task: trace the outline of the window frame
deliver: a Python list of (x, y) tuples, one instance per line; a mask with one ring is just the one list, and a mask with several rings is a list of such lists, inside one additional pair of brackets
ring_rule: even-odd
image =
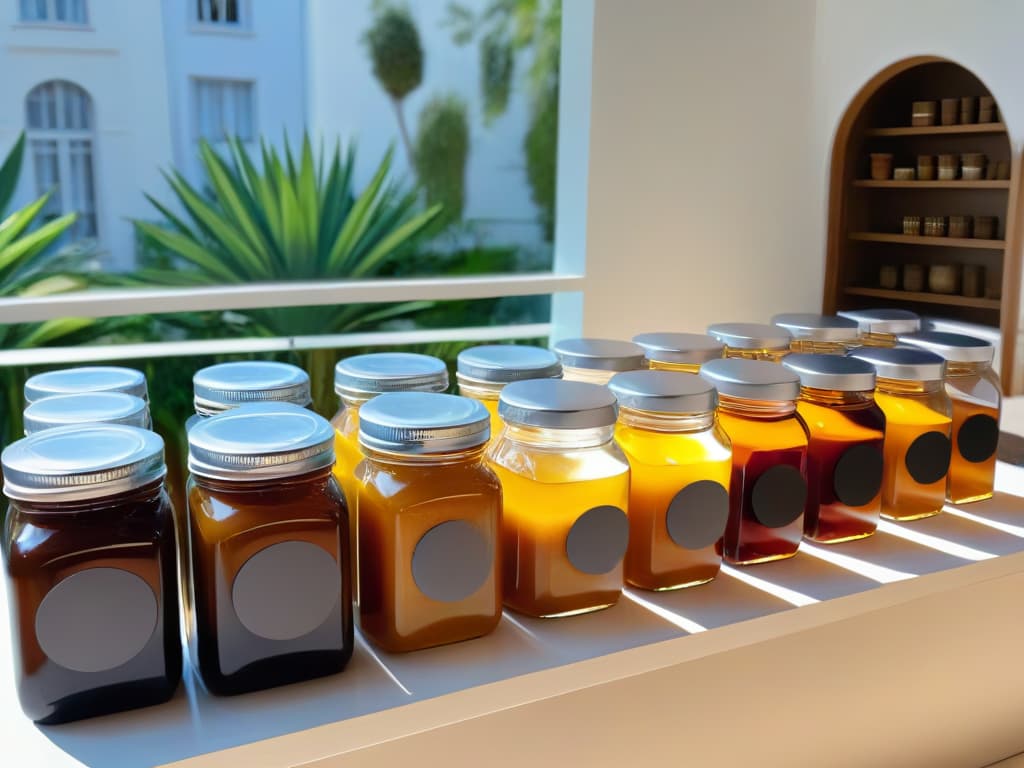
[[(257, 79), (253, 78), (233, 77), (218, 77), (206, 75), (189, 75), (189, 97), (191, 112), (189, 119), (191, 138), (192, 144), (197, 144), (203, 139), (214, 145), (222, 145), (226, 140), (227, 133), (222, 133), (217, 137), (204, 136), (201, 129), (200, 106), (200, 84), (216, 84), (222, 87), (229, 85), (233, 87), (240, 86), (248, 86), (251, 97), (250, 111), (251, 115), (251, 124), (248, 138), (242, 140), (245, 144), (251, 144), (257, 141), (259, 136), (259, 110)], [(223, 106), (227, 99), (222, 99), (221, 106), (222, 116), (224, 111)], [(225, 89), (221, 94), (227, 94)]]
[(17, 25), (36, 28), (48, 28), (78, 30), (91, 30), (91, 16), (89, 10), (89, 0), (66, 0), (70, 2), (80, 2), (82, 6), (84, 21), (73, 21), (61, 20), (57, 18), (56, 9), (57, 0), (43, 0), (46, 8), (46, 19), (33, 19), (25, 18), (22, 12), (22, 0), (14, 0), (18, 3), (17, 14)]
[(185, 0), (186, 26), (190, 33), (235, 36), (251, 36), (253, 32), (253, 3), (249, 0), (237, 0), (237, 6), (240, 18), (239, 22), (200, 20), (196, 11), (196, 3), (200, 0)]

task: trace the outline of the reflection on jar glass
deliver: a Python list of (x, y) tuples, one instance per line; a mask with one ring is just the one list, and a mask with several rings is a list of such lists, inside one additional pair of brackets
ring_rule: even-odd
[(898, 334), (913, 333), (921, 329), (921, 321), (919, 316), (909, 310), (881, 308), (879, 309), (842, 310), (836, 314), (857, 321), (860, 333), (860, 345), (868, 346), (892, 347), (896, 345)]
[(787, 313), (774, 316), (771, 323), (791, 333), (790, 347), (793, 352), (844, 355), (849, 349), (858, 345), (859, 330), (856, 321), (834, 315), (824, 315), (812, 313)]
[(577, 381), (605, 385), (617, 372), (645, 369), (647, 365), (644, 348), (632, 342), (609, 339), (588, 338), (564, 339), (553, 345), (552, 349), (558, 355), (563, 367), (563, 379), (570, 381)]
[(724, 357), (777, 362), (790, 352), (791, 334), (777, 325), (753, 323), (719, 323), (708, 326), (707, 333), (724, 344)]
[(633, 342), (643, 347), (650, 368), (657, 370), (672, 370), (698, 374), (701, 365), (709, 360), (722, 358), (724, 346), (719, 340), (705, 334), (663, 332), (639, 334), (633, 338)]

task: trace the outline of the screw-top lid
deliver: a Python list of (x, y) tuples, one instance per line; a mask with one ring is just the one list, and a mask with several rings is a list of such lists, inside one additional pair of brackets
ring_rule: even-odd
[(189, 453), (188, 466), (192, 474), (213, 479), (240, 481), (257, 481), (298, 475), (333, 466), (334, 460), (334, 431), (328, 421), (314, 412), (294, 404), (282, 402), (247, 403), (201, 421), (188, 432)]
[(372, 396), (385, 392), (408, 391), (442, 392), (449, 387), (448, 372), (444, 362), (435, 357), (414, 353), (382, 352), (353, 356), (342, 360), (335, 366), (335, 390), (337, 394), (358, 397)]
[(840, 316), (856, 321), (861, 332), (868, 333), (881, 333), (896, 334), (913, 333), (919, 331), (921, 326), (921, 321), (918, 315), (910, 311), (901, 309), (882, 308), (878, 309), (844, 310), (836, 313)]
[(862, 347), (849, 355), (866, 361), (875, 366), (877, 377), (890, 379), (910, 381), (930, 381), (941, 380), (944, 375), (945, 362), (942, 357), (923, 349), (904, 347), (887, 348), (881, 347)]
[(792, 337), (789, 332), (775, 325), (754, 323), (719, 323), (708, 326), (707, 333), (727, 346), (736, 349), (775, 349), (788, 348)]
[(784, 358), (781, 364), (798, 375), (802, 386), (811, 388), (826, 389), (847, 392), (862, 391), (870, 391), (874, 389), (876, 376), (874, 367), (868, 362), (857, 358), (823, 354), (792, 354)]
[(705, 334), (667, 332), (638, 334), (632, 341), (644, 348), (647, 359), (658, 362), (700, 365), (710, 360), (722, 357), (723, 345), (721, 341)]
[(268, 361), (239, 361), (217, 364), (201, 369), (193, 377), (194, 403), (196, 412), (205, 415), (210, 415), (253, 402), (286, 402), (305, 407), (312, 403), (309, 375), (297, 366), (284, 363)]
[(33, 402), (26, 407), (23, 418), (25, 435), (52, 428), (75, 424), (121, 424), (148, 429), (150, 422), (148, 403), (138, 397), (120, 392), (92, 392), (49, 397)]
[(788, 331), (796, 339), (827, 342), (853, 342), (857, 340), (859, 333), (859, 327), (857, 321), (834, 315), (826, 315), (811, 313), (785, 313), (774, 316), (771, 323)]
[(675, 371), (642, 370), (616, 374), (607, 385), (616, 397), (620, 407), (640, 411), (677, 414), (684, 413), (700, 413), (713, 411), (717, 404), (717, 393), (713, 385), (698, 376), (682, 375)]
[(736, 358), (727, 358), (710, 361), (701, 367), (700, 376), (715, 386), (719, 394), (741, 399), (773, 401), (792, 401), (798, 398), (800, 390), (800, 380), (796, 373), (774, 362), (751, 360)]
[(163, 440), (156, 434), (146, 429), (118, 424), (91, 424), (56, 427), (38, 432), (13, 443), (4, 450), (0, 459), (5, 480), (4, 493), (10, 499), (37, 502), (65, 502), (107, 497), (126, 492), (160, 480), (166, 475)]
[(586, 369), (612, 371), (627, 371), (645, 368), (645, 350), (636, 343), (618, 340), (593, 338), (563, 339), (552, 347), (564, 366)]
[(123, 367), (107, 366), (91, 366), (65, 369), (41, 373), (29, 378), (24, 387), (24, 399), (28, 404), (46, 397), (59, 395), (101, 391), (122, 392), (146, 399), (148, 398), (147, 384), (144, 374), (137, 370)]
[(580, 429), (610, 426), (615, 423), (617, 416), (616, 398), (606, 386), (588, 383), (555, 379), (537, 379), (510, 383), (501, 391), (498, 409), (499, 414), (508, 424), (564, 429)]
[(469, 449), (485, 444), (490, 436), (490, 416), (485, 406), (475, 399), (446, 394), (423, 392), (395, 392), (381, 394), (364, 405), (360, 410), (359, 438), (361, 445), (373, 450), (406, 454), (421, 454), (444, 453)]
[(483, 345), (464, 350), (457, 356), (457, 374), (460, 379), (492, 383), (507, 383), (520, 380), (538, 378), (556, 378), (561, 376), (562, 366), (557, 355), (551, 351), (540, 347), (517, 345)]
[(927, 350), (936, 354), (948, 361), (960, 363), (991, 363), (994, 357), (994, 345), (985, 340), (970, 336), (961, 334), (934, 331), (902, 335), (898, 336), (898, 343), (909, 345)]

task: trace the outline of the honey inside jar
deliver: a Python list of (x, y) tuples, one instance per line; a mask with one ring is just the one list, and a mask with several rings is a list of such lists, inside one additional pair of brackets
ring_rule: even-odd
[(751, 323), (719, 323), (708, 326), (707, 333), (724, 344), (723, 354), (725, 358), (736, 358), (760, 361), (778, 362), (790, 352), (791, 336), (786, 330), (774, 325)]
[(710, 360), (721, 358), (723, 354), (723, 343), (712, 337), (704, 334), (664, 332), (639, 334), (633, 338), (633, 342), (644, 348), (649, 367), (655, 370), (668, 370), (698, 374), (702, 364)]
[(787, 313), (774, 316), (771, 323), (791, 333), (790, 350), (796, 353), (845, 355), (848, 350), (859, 345), (859, 327), (855, 321), (838, 316), (809, 313)]
[(921, 321), (918, 315), (907, 310), (883, 308), (879, 309), (845, 310), (836, 313), (840, 316), (857, 322), (860, 334), (859, 341), (860, 345), (870, 347), (895, 347), (899, 335), (919, 332), (921, 325)]
[(644, 349), (636, 343), (619, 340), (594, 338), (564, 339), (551, 347), (561, 361), (564, 380), (606, 385), (617, 372), (640, 370), (647, 367)]

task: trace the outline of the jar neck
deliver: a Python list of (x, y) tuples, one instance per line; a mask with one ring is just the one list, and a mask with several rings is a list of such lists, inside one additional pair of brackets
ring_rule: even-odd
[(70, 501), (32, 501), (12, 500), (12, 504), (17, 506), (22, 512), (40, 514), (68, 514), (98, 512), (125, 505), (142, 505), (156, 502), (164, 492), (164, 484), (162, 479), (147, 484), (139, 488), (113, 495)]
[(504, 383), (488, 382), (465, 378), (457, 374), (457, 380), (460, 394), (472, 397), (479, 400), (498, 400), (505, 385)]
[(719, 410), (725, 413), (748, 418), (769, 420), (783, 418), (793, 415), (796, 410), (796, 401), (789, 400), (779, 401), (738, 398), (719, 393)]
[(339, 399), (342, 407), (347, 408), (358, 409), (361, 405), (367, 402), (376, 395), (368, 393), (358, 395), (351, 393), (346, 393), (344, 394), (339, 394)]
[(874, 401), (873, 391), (845, 391), (801, 386), (801, 400), (811, 403), (829, 406), (871, 405)]
[(991, 363), (987, 362), (963, 362), (947, 361), (945, 372), (947, 377), (960, 377), (977, 376), (982, 374), (991, 369)]
[(620, 407), (619, 412), (619, 423), (623, 425), (649, 431), (672, 433), (689, 433), (703, 431), (711, 428), (714, 422), (714, 412), (670, 413), (643, 411)]
[(851, 347), (857, 345), (853, 342), (848, 343), (841, 341), (827, 341), (808, 338), (794, 339), (790, 345), (791, 352), (818, 354), (844, 355)]
[(486, 443), (465, 450), (445, 452), (441, 453), (417, 454), (396, 453), (373, 449), (361, 444), (361, 449), (366, 459), (376, 463), (397, 466), (417, 466), (422, 467), (474, 462), (482, 460), (483, 454), (486, 447)]
[(223, 480), (192, 474), (192, 479), (197, 486), (210, 490), (228, 492), (262, 492), (270, 489), (275, 490), (309, 483), (326, 482), (331, 478), (332, 467), (328, 467), (297, 475), (260, 479), (251, 481), (243, 480)]
[(937, 392), (942, 388), (942, 380), (932, 381), (901, 380), (878, 377), (876, 381), (876, 391), (881, 393), (898, 395), (919, 394), (925, 394)]
[(614, 424), (595, 428), (573, 429), (545, 428), (511, 424), (507, 422), (501, 438), (533, 447), (554, 450), (590, 448), (597, 447), (610, 443), (614, 436)]

